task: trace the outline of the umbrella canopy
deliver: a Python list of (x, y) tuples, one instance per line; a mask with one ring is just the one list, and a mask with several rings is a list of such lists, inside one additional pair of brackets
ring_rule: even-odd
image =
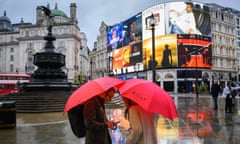
[(152, 82), (146, 80), (140, 79), (129, 79), (120, 87), (119, 91), (121, 96), (129, 99), (135, 102), (146, 110), (152, 112), (157, 113), (172, 120), (178, 117), (178, 113), (174, 102), (170, 95), (156, 84)]
[(81, 104), (85, 102), (91, 98), (95, 96), (104, 92), (113, 87), (116, 87), (124, 83), (124, 81), (117, 78), (109, 77), (103, 77), (101, 78), (100, 78), (89, 81), (81, 86), (81, 87), (76, 90), (71, 94), (66, 103), (64, 110), (65, 114), (67, 112), (74, 107)]

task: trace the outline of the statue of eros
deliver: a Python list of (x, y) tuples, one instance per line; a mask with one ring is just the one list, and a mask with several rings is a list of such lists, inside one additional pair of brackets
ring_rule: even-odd
[(52, 18), (54, 17), (52, 16), (51, 15), (51, 10), (48, 8), (44, 6), (40, 6), (40, 7), (44, 13), (47, 17), (47, 21), (48, 25), (47, 23), (48, 28), (47, 28), (50, 33), (52, 33), (52, 26), (53, 22), (54, 22)]

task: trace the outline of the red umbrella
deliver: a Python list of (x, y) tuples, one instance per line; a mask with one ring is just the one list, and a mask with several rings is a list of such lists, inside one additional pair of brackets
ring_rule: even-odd
[(65, 114), (67, 112), (74, 107), (81, 104), (85, 102), (91, 98), (99, 94), (104, 92), (109, 89), (113, 87), (115, 87), (119, 86), (119, 85), (124, 83), (124, 81), (116, 78), (110, 77), (104, 77), (100, 78), (89, 81), (73, 92), (68, 99), (64, 109)]
[(119, 91), (121, 96), (124, 97), (128, 98), (144, 108), (146, 110), (152, 112), (157, 113), (172, 120), (178, 117), (178, 113), (174, 102), (170, 95), (156, 84), (152, 82), (146, 80), (140, 79), (129, 79), (120, 87)]

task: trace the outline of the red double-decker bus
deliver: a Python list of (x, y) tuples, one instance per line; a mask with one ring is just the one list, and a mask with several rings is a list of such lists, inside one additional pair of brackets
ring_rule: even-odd
[(17, 85), (19, 83), (26, 82), (30, 82), (31, 80), (31, 76), (27, 74), (0, 74), (0, 95), (14, 93), (20, 92), (18, 91), (20, 90)]

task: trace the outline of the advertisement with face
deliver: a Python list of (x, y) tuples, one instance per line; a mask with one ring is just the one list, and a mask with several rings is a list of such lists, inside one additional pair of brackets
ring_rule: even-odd
[(122, 47), (122, 40), (123, 42), (122, 33), (122, 23), (120, 23), (114, 26), (110, 27), (107, 28), (107, 45), (108, 51), (111, 51), (118, 48)]
[(123, 46), (124, 46), (134, 43), (141, 41), (142, 41), (142, 13), (137, 13), (139, 14), (135, 15), (132, 17), (123, 22), (122, 34), (123, 36)]
[[(118, 44), (116, 48), (112, 48), (112, 46), (110, 38), (109, 37), (108, 43), (111, 45), (109, 45), (112, 52), (112, 59), (113, 57), (112, 64), (112, 70), (114, 71), (116, 70), (122, 72), (124, 67), (124, 72), (129, 67), (133, 67), (134, 65), (138, 63), (142, 63), (142, 13), (138, 13), (125, 21), (121, 22), (121, 41), (118, 41)], [(120, 23), (112, 28), (112, 33), (114, 28), (116, 28), (116, 26), (120, 27)], [(111, 33), (110, 31), (109, 34)], [(130, 70), (133, 71), (135, 70)]]
[(113, 59), (112, 61), (113, 69), (120, 69), (126, 67), (132, 66), (136, 64), (137, 63), (141, 63), (142, 61), (142, 43), (140, 42), (132, 45), (128, 45), (122, 48), (117, 49), (112, 52)]
[(178, 66), (187, 68), (188, 67), (197, 68), (195, 67), (202, 68), (211, 68), (212, 66), (212, 56), (211, 41), (211, 37), (199, 35), (195, 35), (181, 34), (183, 35), (178, 35), (177, 42), (178, 40)]
[(171, 3), (166, 3), (165, 7), (165, 11), (166, 23), (165, 22), (166, 29), (166, 33), (169, 34), (193, 34), (206, 35), (210, 36), (211, 35), (210, 22), (210, 18), (209, 11), (208, 7), (203, 5), (204, 4), (193, 2), (169, 2)]

